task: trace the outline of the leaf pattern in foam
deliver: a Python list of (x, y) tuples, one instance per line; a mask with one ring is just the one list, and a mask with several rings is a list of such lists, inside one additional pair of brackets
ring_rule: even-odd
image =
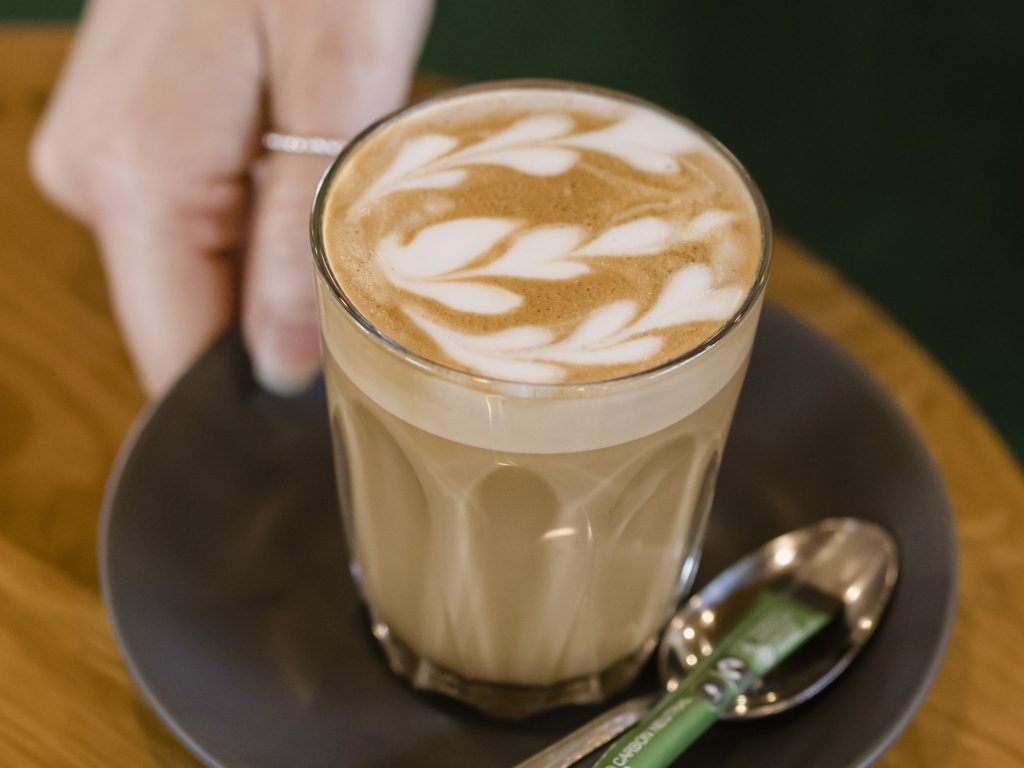
[(593, 311), (582, 321), (568, 338), (567, 343), (576, 347), (584, 347), (603, 342), (626, 327), (636, 314), (637, 310), (636, 302), (629, 300), (619, 300), (606, 305)]
[(591, 312), (571, 335), (561, 340), (555, 340), (552, 330), (536, 326), (522, 326), (488, 334), (466, 334), (444, 326), (407, 307), (405, 311), (453, 360), (484, 375), (541, 383), (552, 383), (563, 380), (566, 374), (565, 365), (614, 365), (641, 362), (653, 356), (661, 348), (662, 340), (654, 336), (626, 339), (614, 337), (637, 311), (633, 301), (624, 300), (612, 303)]
[(446, 221), (422, 228), (408, 244), (402, 245), (397, 234), (387, 235), (378, 245), (377, 256), (387, 271), (395, 273), (405, 279), (422, 280), (436, 277), (464, 267), (479, 258), (520, 224), (516, 220), (502, 218), (474, 217)]
[(437, 158), (450, 152), (459, 143), (454, 137), (438, 134), (427, 134), (406, 142), (400, 149), (391, 165), (385, 172), (381, 174), (363, 197), (364, 201), (372, 199), (390, 191), (406, 177), (427, 165)]
[(577, 153), (569, 149), (536, 147), (528, 148), (509, 149), (483, 154), (476, 154), (462, 161), (465, 165), (495, 165), (504, 166), (528, 175), (541, 176), (553, 176), (562, 174), (575, 165), (579, 158)]
[(660, 218), (651, 216), (633, 220), (605, 231), (583, 247), (575, 251), (575, 256), (639, 256), (658, 252), (675, 242), (704, 239), (720, 226), (734, 219), (734, 214), (720, 210), (709, 210), (699, 214), (680, 228)]
[(688, 265), (674, 273), (651, 309), (626, 330), (631, 336), (689, 322), (725, 321), (737, 310), (746, 292), (735, 286), (713, 289), (713, 274), (711, 269), (703, 265)]
[(561, 139), (559, 143), (566, 146), (597, 151), (614, 156), (640, 171), (663, 174), (677, 172), (680, 167), (674, 156), (695, 151), (704, 147), (706, 142), (694, 131), (685, 129), (665, 116), (645, 113), (632, 115), (608, 127)]
[(656, 337), (628, 338), (629, 321), (636, 315), (637, 303), (630, 300), (619, 300), (591, 311), (570, 335), (561, 341), (534, 351), (537, 359), (579, 365), (613, 365), (640, 362), (653, 356), (661, 347), (662, 340)]
[(659, 337), (646, 336), (605, 346), (577, 349), (566, 346), (558, 346), (547, 349), (540, 349), (535, 352), (536, 359), (583, 366), (606, 365), (617, 365), (643, 362), (658, 352), (663, 342)]
[(455, 187), (467, 178), (466, 165), (498, 165), (533, 176), (552, 176), (564, 173), (576, 165), (580, 158), (578, 150), (590, 150), (613, 156), (641, 171), (663, 174), (680, 170), (675, 156), (702, 148), (705, 143), (698, 133), (684, 127), (661, 115), (643, 113), (631, 115), (605, 128), (574, 135), (570, 133), (575, 124), (572, 118), (562, 114), (553, 113), (524, 117), (493, 136), (457, 150), (458, 140), (449, 135), (429, 134), (412, 139), (402, 146), (391, 165), (360, 199), (364, 203), (398, 190), (444, 188)]
[(688, 221), (678, 233), (677, 240), (698, 240), (706, 237), (723, 225), (735, 219), (735, 213), (718, 209), (711, 209), (700, 213)]
[(551, 280), (569, 279), (589, 271), (586, 265), (567, 260), (573, 253), (574, 249), (583, 238), (585, 231), (582, 227), (573, 225), (550, 225), (536, 227), (520, 235), (500, 257), (484, 266), (465, 274), (512, 277)]
[(542, 145), (547, 141), (564, 135), (574, 127), (574, 121), (566, 115), (556, 114), (541, 114), (520, 119), (501, 132), (453, 153), (441, 161), (444, 166), (481, 165), (500, 165), (529, 175), (542, 176), (560, 175), (574, 166), (579, 158), (578, 152), (568, 149)]
[(468, 172), (462, 169), (453, 169), (440, 171), (420, 176), (411, 176), (396, 183), (389, 191), (421, 189), (444, 189), (456, 186), (464, 180)]
[(564, 370), (559, 366), (522, 358), (520, 352), (549, 344), (553, 335), (548, 329), (535, 326), (523, 326), (488, 334), (475, 335), (458, 332), (434, 322), (422, 314), (407, 307), (405, 312), (419, 327), (429, 335), (448, 356), (458, 363), (483, 375), (517, 381), (527, 381), (541, 383), (553, 383), (564, 379)]
[(550, 113), (531, 116), (520, 119), (504, 130), (473, 145), (463, 152), (467, 154), (479, 151), (487, 151), (551, 139), (565, 135), (575, 126), (574, 121), (566, 114)]
[(745, 292), (733, 286), (715, 289), (712, 270), (702, 265), (690, 265), (675, 272), (650, 310), (634, 321), (637, 310), (636, 302), (629, 300), (615, 301), (591, 311), (567, 337), (556, 341), (551, 330), (535, 326), (520, 326), (489, 334), (466, 334), (446, 327), (407, 307), (405, 311), (454, 361), (483, 375), (540, 383), (562, 382), (566, 375), (565, 365), (588, 366), (633, 364), (651, 360), (663, 346), (664, 339), (650, 332), (687, 322), (725, 320), (735, 312), (743, 298)]
[[(681, 228), (657, 217), (648, 216), (609, 228), (581, 247), (586, 231), (582, 226), (566, 224), (542, 225), (512, 236), (520, 221), (505, 218), (473, 217), (450, 220), (424, 227), (405, 245), (395, 232), (381, 240), (376, 254), (386, 276), (393, 284), (411, 293), (437, 301), (457, 311), (494, 315), (510, 311), (521, 305), (524, 297), (505, 288), (467, 280), (476, 277), (508, 277), (543, 280), (568, 280), (590, 271), (579, 259), (594, 256), (642, 256), (659, 252), (676, 241), (703, 238), (734, 217), (729, 211), (713, 210), (698, 214)], [(616, 303), (597, 311), (581, 325), (579, 332), (588, 333), (614, 314), (618, 323), (618, 337), (606, 344), (618, 343), (626, 338), (684, 322), (726, 319), (738, 306), (745, 292), (737, 287), (712, 289), (713, 271), (706, 266), (690, 265), (678, 271), (669, 281), (653, 308), (635, 323), (627, 327), (630, 302)], [(480, 266), (472, 266), (507, 237), (512, 242), (497, 258)]]
[(457, 311), (484, 315), (502, 314), (518, 307), (522, 302), (522, 297), (517, 294), (500, 287), (474, 282), (460, 281), (444, 282), (410, 281), (399, 284), (406, 290), (417, 295), (437, 301)]
[(543, 176), (562, 174), (578, 161), (578, 152), (564, 148), (540, 147), (538, 143), (559, 137), (571, 130), (574, 123), (568, 115), (548, 114), (523, 118), (496, 135), (453, 152), (459, 142), (454, 137), (440, 134), (429, 134), (412, 139), (403, 145), (392, 164), (361, 197), (362, 204), (398, 190), (444, 188), (456, 186), (466, 178), (467, 172), (459, 166), (486, 164), (501, 165), (527, 174)]
[(661, 250), (673, 237), (674, 229), (671, 224), (657, 217), (644, 217), (611, 228), (603, 232), (586, 245), (575, 252), (579, 256), (633, 256), (650, 254)]

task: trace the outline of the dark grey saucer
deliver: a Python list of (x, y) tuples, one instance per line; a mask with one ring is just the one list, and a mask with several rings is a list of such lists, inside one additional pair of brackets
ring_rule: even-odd
[[(513, 724), (492, 722), (456, 704), (412, 691), (390, 673), (374, 643), (348, 574), (336, 508), (322, 388), (294, 401), (264, 395), (254, 384), (237, 334), (221, 339), (166, 398), (146, 415), (125, 446), (109, 487), (101, 539), (100, 565), (105, 597), (124, 656), (139, 686), (171, 730), (207, 765), (270, 768), (313, 766), (486, 768), (513, 765), (587, 719), (595, 709), (566, 710)], [(938, 667), (954, 620), (956, 584), (956, 543), (951, 514), (939, 475), (920, 440), (890, 398), (845, 353), (792, 316), (768, 306), (726, 454), (699, 582), (771, 537), (826, 516), (855, 515), (878, 521), (894, 534), (901, 547), (902, 574), (892, 605), (876, 636), (850, 670), (820, 697), (790, 713), (757, 722), (720, 724), (698, 742), (679, 764), (720, 768), (771, 766), (838, 768), (869, 765), (891, 743), (917, 709)], [(634, 689), (654, 688), (650, 669)]]

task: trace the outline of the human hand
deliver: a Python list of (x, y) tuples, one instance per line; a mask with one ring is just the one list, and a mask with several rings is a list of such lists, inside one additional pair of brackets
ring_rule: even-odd
[(314, 187), (326, 164), (325, 158), (281, 153), (261, 154), (259, 143), (263, 131), (346, 138), (404, 101), (430, 18), (432, 0), (183, 0), (144, 4), (133, 0), (91, 0), (57, 88), (34, 138), (31, 160), (36, 181), (55, 203), (91, 228), (101, 251), (116, 315), (145, 390), (152, 396), (163, 392), (224, 328), (238, 315), (258, 380), (274, 392), (294, 392), (306, 387), (319, 369), (319, 345), (307, 224)]

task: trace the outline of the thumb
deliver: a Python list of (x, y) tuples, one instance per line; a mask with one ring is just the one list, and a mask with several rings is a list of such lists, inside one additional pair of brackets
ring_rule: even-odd
[[(297, 4), (267, 3), (263, 6), (268, 62), (269, 129), (285, 133), (346, 139), (383, 114), (400, 106), (406, 98), (432, 7), (428, 0), (308, 0)], [(314, 189), (327, 164), (323, 157), (270, 153), (255, 188), (254, 219), (247, 255), (242, 295), (242, 327), (258, 379), (267, 389), (284, 394), (303, 390), (319, 370), (319, 349), (312, 260), (308, 238), (308, 221)]]

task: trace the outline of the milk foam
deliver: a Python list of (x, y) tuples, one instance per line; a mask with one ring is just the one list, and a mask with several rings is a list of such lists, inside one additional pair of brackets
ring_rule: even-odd
[(603, 95), (565, 90), (511, 88), (454, 98), (421, 108), (366, 139), (335, 175), (327, 203), (322, 231), (332, 272), (356, 308), (383, 333), (417, 354), (476, 375), (525, 383), (600, 382), (655, 367), (699, 345), (737, 312), (754, 283), (763, 242), (755, 204), (738, 173), (699, 132), (659, 112)]

